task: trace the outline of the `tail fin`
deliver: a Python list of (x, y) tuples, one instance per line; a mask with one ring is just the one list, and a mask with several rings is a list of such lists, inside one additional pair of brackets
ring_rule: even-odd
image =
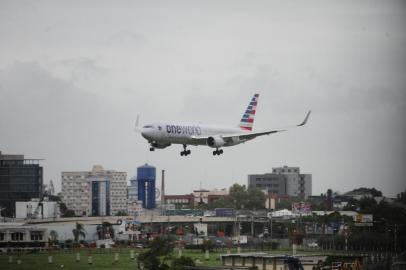
[(243, 115), (239, 125), (240, 128), (244, 130), (252, 131), (254, 120), (256, 110), (259, 96), (259, 94), (254, 94), (254, 95), (249, 103), (245, 112)]

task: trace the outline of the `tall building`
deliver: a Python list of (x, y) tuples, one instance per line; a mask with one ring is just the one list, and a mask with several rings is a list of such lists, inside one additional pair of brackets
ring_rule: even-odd
[(137, 176), (133, 176), (130, 180), (130, 186), (128, 186), (128, 200), (131, 202), (137, 202), (138, 200), (138, 185)]
[(77, 216), (105, 216), (114, 215), (120, 212), (125, 212), (127, 209), (127, 197), (126, 172), (120, 172), (112, 170), (104, 170), (102, 166), (98, 165), (94, 165), (92, 171), (72, 172), (62, 172), (62, 201), (66, 204), (67, 208), (73, 210)]
[(3, 155), (0, 151), (0, 208), (5, 208), (1, 211), (1, 215), (6, 216), (13, 216), (15, 212), (15, 205), (17, 201), (29, 201), (34, 198), (42, 199), (43, 193), (42, 189), (43, 185), (43, 169), (39, 164), (39, 159), (25, 159), (23, 155)]
[(110, 206), (111, 202), (110, 193), (110, 181), (107, 179), (103, 179), (105, 178), (97, 179), (97, 178), (91, 180), (92, 189), (91, 196), (91, 215), (94, 216), (109, 216), (111, 213), (110, 209), (111, 210)]
[(144, 165), (137, 168), (137, 179), (138, 189), (137, 187), (138, 195), (138, 200), (142, 202), (143, 208), (149, 209), (153, 209), (156, 205), (155, 199), (156, 193), (155, 195), (156, 177), (156, 168), (147, 164)]
[(261, 188), (264, 192), (278, 195), (299, 196), (306, 198), (312, 194), (312, 174), (300, 174), (300, 167), (292, 167), (284, 166), (282, 167), (277, 167), (272, 169), (272, 173), (258, 174), (252, 175), (248, 175), (248, 186), (253, 187)]

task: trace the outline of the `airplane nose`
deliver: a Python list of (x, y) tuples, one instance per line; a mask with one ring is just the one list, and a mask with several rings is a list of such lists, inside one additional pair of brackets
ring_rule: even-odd
[(151, 136), (152, 130), (147, 128), (142, 128), (141, 131), (142, 136), (145, 138), (149, 138)]

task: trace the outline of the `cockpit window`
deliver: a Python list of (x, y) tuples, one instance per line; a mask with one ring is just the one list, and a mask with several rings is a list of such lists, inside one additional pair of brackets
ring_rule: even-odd
[(142, 128), (155, 128), (151, 125), (147, 125)]

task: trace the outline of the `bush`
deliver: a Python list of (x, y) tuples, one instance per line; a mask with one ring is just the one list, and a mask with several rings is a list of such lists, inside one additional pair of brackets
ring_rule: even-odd
[(172, 260), (171, 269), (176, 270), (183, 270), (187, 269), (184, 267), (189, 266), (195, 266), (194, 260), (189, 257), (187, 257), (181, 256), (180, 258), (176, 258)]

